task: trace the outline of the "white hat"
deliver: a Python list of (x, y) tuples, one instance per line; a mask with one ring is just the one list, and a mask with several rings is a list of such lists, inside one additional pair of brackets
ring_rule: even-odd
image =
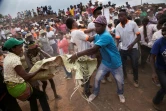
[(24, 32), (23, 28), (21, 31), (22, 32)]
[(152, 10), (148, 9), (147, 12), (150, 12)]
[(158, 9), (162, 10), (164, 8), (160, 7)]

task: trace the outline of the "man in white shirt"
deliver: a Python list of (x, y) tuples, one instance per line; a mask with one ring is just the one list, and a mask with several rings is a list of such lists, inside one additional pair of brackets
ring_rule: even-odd
[[(66, 25), (71, 32), (71, 42), (77, 46), (78, 50), (78, 52), (81, 52), (82, 51), (90, 48), (90, 42), (86, 41), (89, 39), (89, 36), (84, 33), (83, 31), (78, 29), (78, 25), (76, 21), (72, 18), (68, 18), (66, 21)], [(83, 76), (84, 82), (87, 81), (84, 85), (84, 92), (86, 96), (88, 96), (92, 93), (90, 93), (90, 88), (89, 90), (90, 86), (90, 80), (87, 80), (89, 79), (85, 76), (88, 74), (84, 74)]]
[[(94, 9), (92, 13), (93, 13), (93, 18), (95, 19), (100, 15), (102, 14), (101, 9), (102, 11), (102, 7), (98, 7)], [(88, 24), (88, 25), (87, 29), (91, 29), (95, 28), (94, 20), (92, 21)], [(94, 31), (92, 33), (91, 31), (88, 35), (92, 37), (93, 36), (97, 33)]]
[(149, 24), (149, 20), (148, 18), (144, 18), (142, 21), (143, 26), (140, 28), (141, 40), (140, 42), (141, 46), (141, 66), (143, 70), (145, 67), (146, 62), (148, 57), (150, 53), (151, 48), (149, 46), (148, 48), (148, 43), (150, 43), (152, 39), (153, 33), (157, 31), (157, 25), (153, 24)]
[(50, 26), (48, 25), (47, 24), (46, 29), (47, 31), (46, 36), (49, 40), (50, 45), (53, 49), (55, 55), (59, 54), (57, 52), (57, 42), (55, 40), (55, 36), (53, 31), (50, 31)]
[(134, 85), (135, 87), (139, 87), (138, 80), (138, 58), (139, 60), (138, 53), (138, 44), (137, 44), (139, 41), (141, 37), (140, 38), (140, 34), (137, 24), (133, 21), (131, 21), (127, 19), (127, 14), (126, 10), (122, 9), (119, 11), (119, 15), (118, 15), (120, 22), (117, 26), (116, 29), (116, 33), (117, 45), (118, 47), (119, 41), (120, 40), (121, 40), (122, 46), (120, 50), (121, 57), (123, 65), (123, 70), (125, 79), (127, 77), (126, 66), (126, 62), (127, 56), (129, 56), (131, 60), (132, 64), (134, 80)]

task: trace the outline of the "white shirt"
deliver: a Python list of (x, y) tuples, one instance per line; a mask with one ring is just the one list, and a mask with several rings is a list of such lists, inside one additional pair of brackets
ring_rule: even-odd
[(159, 30), (158, 31), (154, 33), (151, 40), (148, 44), (148, 47), (152, 47), (155, 41), (160, 38), (163, 37), (162, 32), (163, 31)]
[(14, 29), (17, 31), (21, 31), (21, 28), (17, 27)]
[[(118, 24), (116, 28), (116, 38), (120, 38), (121, 42), (122, 42), (122, 46), (121, 49), (124, 50), (128, 50), (128, 49), (127, 47), (133, 43), (137, 36), (135, 35), (140, 34), (139, 29), (136, 23), (133, 21), (128, 20), (127, 24), (126, 22), (124, 29), (121, 24), (121, 23)], [(133, 47), (133, 48), (137, 48), (138, 50), (138, 44), (136, 43)]]
[(90, 42), (89, 42), (86, 40), (90, 37), (83, 32), (84, 31), (79, 30), (75, 29), (77, 30), (72, 30), (71, 33), (71, 42), (76, 44), (77, 48), (78, 48), (78, 52), (80, 52), (89, 48), (90, 48)]
[[(90, 29), (95, 28), (95, 25), (93, 21), (89, 23), (87, 29)], [(96, 33), (97, 32), (93, 31), (88, 34), (90, 37), (93, 37)]]
[(3, 30), (1, 30), (1, 35), (5, 35), (5, 31)]
[[(157, 28), (155, 24), (149, 24), (146, 26), (147, 30), (147, 35), (149, 42), (151, 42), (153, 34), (153, 33), (157, 31)], [(144, 45), (148, 46), (148, 44), (149, 43), (145, 42), (144, 35), (144, 30), (143, 25), (140, 29), (141, 39), (140, 43), (142, 44), (140, 45)]]
[[(53, 31), (49, 31), (51, 32), (47, 32), (46, 36), (49, 38), (53, 37), (54, 33)], [(56, 43), (54, 39), (50, 39), (52, 40), (49, 40), (50, 45), (55, 44)]]
[(20, 58), (20, 57), (13, 53), (9, 53), (9, 55), (8, 53), (6, 57), (5, 57), (3, 66), (4, 68), (4, 81), (7, 81), (17, 83), (23, 83), (24, 81), (24, 79), (17, 74), (14, 68), (19, 65), (22, 65)]

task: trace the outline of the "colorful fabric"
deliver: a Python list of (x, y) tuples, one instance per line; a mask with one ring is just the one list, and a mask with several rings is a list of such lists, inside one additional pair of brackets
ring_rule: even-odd
[(105, 16), (101, 15), (99, 15), (94, 22), (94, 23), (98, 23), (103, 25), (107, 25), (107, 21)]
[(7, 87), (9, 94), (16, 98), (19, 96), (25, 91), (26, 87), (26, 83), (25, 82), (17, 84), (18, 83), (14, 83), (10, 82), (12, 83), (7, 83)]
[(28, 99), (32, 93), (32, 91), (33, 93), (32, 88), (29, 83), (24, 82), (22, 83), (16, 84), (18, 83), (8, 82), (7, 84), (7, 88), (10, 95), (20, 100), (24, 101)]

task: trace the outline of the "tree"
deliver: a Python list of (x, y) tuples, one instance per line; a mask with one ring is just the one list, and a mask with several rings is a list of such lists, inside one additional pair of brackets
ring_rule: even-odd
[(0, 18), (3, 18), (3, 16), (4, 15), (0, 14)]

